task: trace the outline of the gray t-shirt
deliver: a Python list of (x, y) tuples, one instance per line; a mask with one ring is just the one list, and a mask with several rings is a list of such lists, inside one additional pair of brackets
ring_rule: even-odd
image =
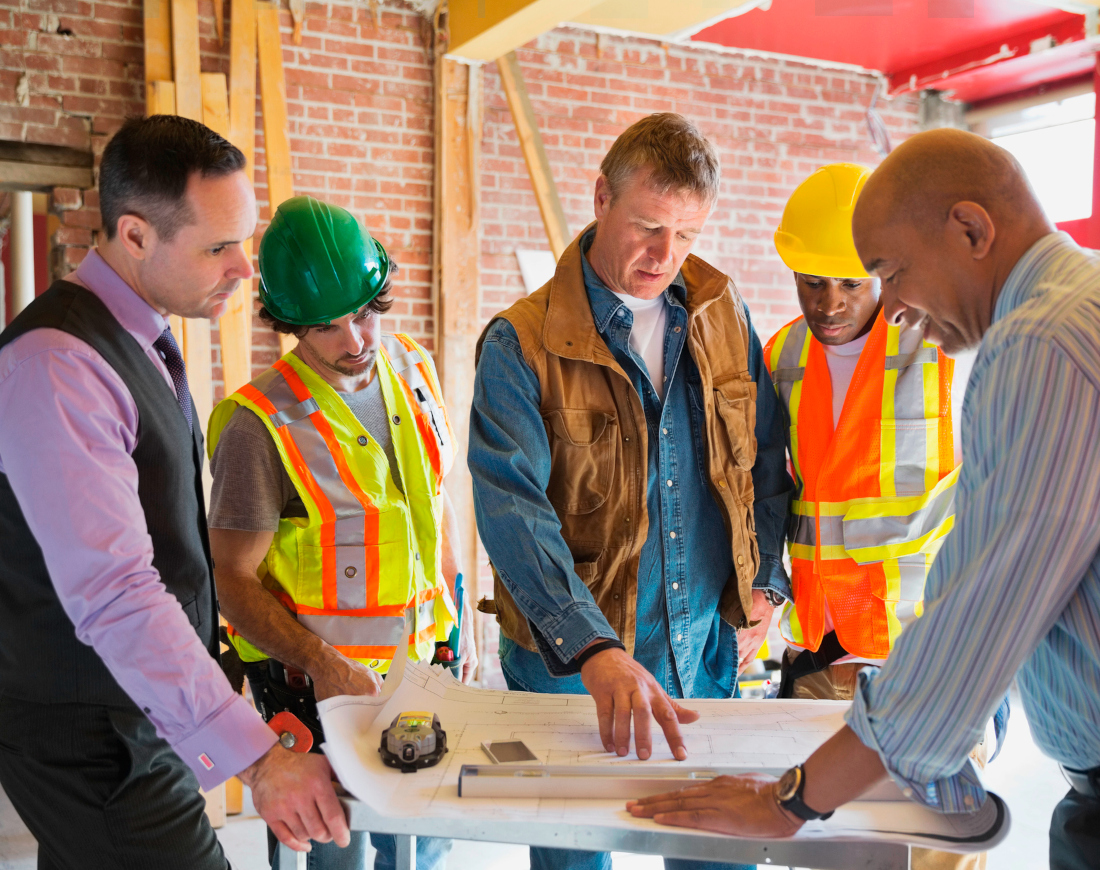
[[(307, 517), (307, 511), (286, 471), (270, 433), (263, 421), (250, 408), (238, 407), (223, 430), (211, 461), (213, 480), (208, 525), (212, 528), (247, 531), (277, 531), (280, 518)], [(375, 376), (367, 387), (354, 393), (338, 393), (370, 435), (386, 453), (394, 483), (402, 490), (402, 483), (391, 435), (379, 378)]]

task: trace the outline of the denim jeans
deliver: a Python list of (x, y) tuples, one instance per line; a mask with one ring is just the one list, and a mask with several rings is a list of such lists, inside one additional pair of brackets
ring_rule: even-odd
[[(312, 843), (312, 850), (307, 857), (307, 870), (366, 870), (367, 850), (367, 836), (376, 851), (374, 870), (394, 870), (396, 862), (396, 844), (394, 835), (357, 832), (352, 832), (350, 845), (343, 849), (333, 843)], [(448, 839), (418, 837), (416, 841), (417, 858), (416, 863), (417, 870), (444, 870), (447, 856), (453, 843)], [(272, 870), (294, 870), (294, 868), (281, 868), (276, 857)]]

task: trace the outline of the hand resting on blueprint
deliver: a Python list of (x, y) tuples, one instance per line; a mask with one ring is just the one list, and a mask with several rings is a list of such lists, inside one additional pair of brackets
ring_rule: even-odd
[[(805, 823), (778, 805), (776, 794), (777, 779), (757, 774), (718, 777), (707, 784), (627, 802), (626, 809), (636, 818), (651, 818), (660, 824), (709, 830), (720, 833), (757, 838), (783, 838), (793, 836)], [(848, 726), (844, 726), (809, 757), (803, 766), (805, 781), (802, 797), (804, 803), (818, 813), (827, 813), (858, 797), (888, 775), (877, 753), (865, 746)]]
[(688, 754), (678, 725), (696, 721), (700, 714), (681, 706), (667, 695), (648, 671), (623, 650), (608, 649), (594, 655), (582, 665), (581, 676), (585, 687), (595, 702), (601, 741), (608, 752), (624, 756), (629, 753), (632, 718), (638, 759), (645, 760), (652, 755), (651, 716), (662, 730), (676, 759), (685, 760)]

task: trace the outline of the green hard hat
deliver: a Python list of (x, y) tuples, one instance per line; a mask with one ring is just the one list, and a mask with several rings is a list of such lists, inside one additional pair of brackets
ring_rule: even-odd
[(297, 196), (282, 202), (264, 234), (259, 249), (260, 301), (275, 318), (294, 325), (326, 324), (366, 305), (382, 291), (393, 265), (384, 249), (348, 211), (307, 196)]

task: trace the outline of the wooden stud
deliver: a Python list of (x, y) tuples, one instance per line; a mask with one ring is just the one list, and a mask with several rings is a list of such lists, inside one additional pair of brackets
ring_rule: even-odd
[(247, 172), (251, 181), (254, 177), (256, 74), (257, 42), (254, 0), (232, 0), (230, 29), (229, 120), (229, 140), (243, 152), (247, 161)]
[[(285, 79), (282, 60), (282, 49), (278, 7), (266, 2), (259, 2), (256, 7), (256, 18), (259, 72), (264, 134), (269, 207), (272, 217), (280, 204), (294, 195), (288, 134)], [(279, 335), (280, 352), (285, 355), (298, 343), (291, 335)]]
[(215, 19), (215, 26), (219, 47), (224, 46), (224, 0), (213, 0)]
[(147, 82), (147, 115), (164, 114), (175, 114), (175, 84), (171, 81), (158, 80)]
[(552, 175), (549, 163), (515, 52), (510, 52), (496, 61), (540, 211), (554, 257), (559, 258), (571, 240), (568, 226)]
[(257, 3), (256, 16), (260, 81), (269, 203), (272, 216), (282, 202), (293, 196), (293, 186), (288, 131), (285, 78), (283, 67), (281, 35), (279, 25), (279, 8), (269, 3)]
[[(459, 62), (436, 56), (436, 103), (435, 236), (433, 254), (433, 281), (437, 329), (436, 356), (442, 387), (456, 439), (458, 456), (445, 484), (461, 525), (460, 559), (464, 567), (467, 597), (471, 604), (479, 598), (477, 586), (478, 542), (473, 503), (472, 480), (465, 460), (468, 442), (469, 414), (473, 391), (476, 343), (479, 333), (479, 222), (474, 219), (480, 198), (477, 165), (470, 157), (478, 152), (481, 136), (479, 98), (480, 77)], [(480, 654), (482, 645), (479, 621), (475, 621), (475, 636)]]
[(228, 138), (229, 132), (229, 110), (226, 86), (226, 76), (222, 73), (202, 73), (200, 77), (203, 115), (202, 120), (205, 125), (223, 137)]
[[(250, 279), (230, 298), (227, 309), (219, 321), (223, 379), (225, 395), (230, 394), (251, 380), (251, 303), (252, 283)], [(214, 131), (229, 138), (229, 109), (227, 97), (225, 75), (221, 73), (202, 73), (204, 123)], [(251, 238), (245, 242), (246, 255), (251, 259)]]
[[(157, 81), (171, 81), (173, 77), (171, 23), (169, 0), (144, 0), (143, 7), (144, 41), (144, 60), (145, 80), (148, 84)], [(147, 115), (167, 113), (174, 114), (174, 96), (172, 108), (169, 112), (158, 111), (152, 102), (155, 92), (148, 90)]]
[(203, 117), (199, 49), (197, 0), (171, 0), (173, 63), (174, 79), (176, 87), (176, 114), (201, 122)]
[(187, 318), (182, 321), (184, 338), (183, 355), (189, 385), (198, 419), (194, 421), (205, 432), (213, 405), (212, 373), (211, 326), (210, 321), (202, 318)]

